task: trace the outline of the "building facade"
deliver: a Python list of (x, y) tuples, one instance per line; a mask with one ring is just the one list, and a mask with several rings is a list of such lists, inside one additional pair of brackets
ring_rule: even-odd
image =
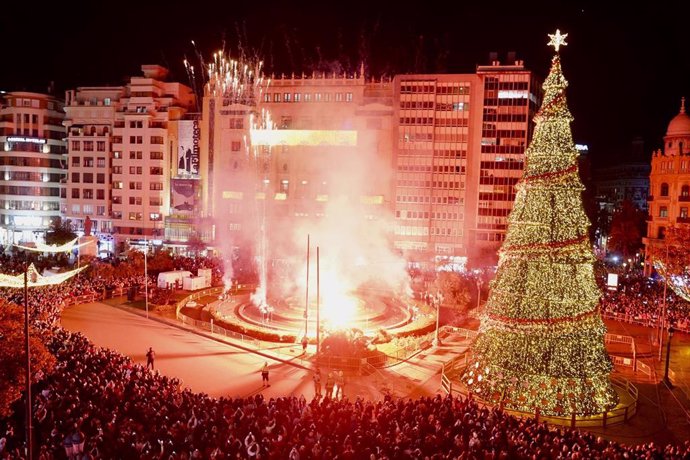
[(524, 151), (529, 141), (533, 127), (532, 118), (538, 106), (540, 90), (533, 74), (518, 60), (506, 66), (495, 60), (490, 66), (478, 66), (476, 74), (429, 75), (400, 75), (395, 78), (395, 106), (396, 110), (394, 152), (396, 167), (396, 211), (395, 244), (404, 252), (409, 260), (426, 263), (430, 261), (459, 268), (472, 257), (479, 266), (494, 263), (496, 251), (505, 237), (508, 216), (515, 197), (515, 185), (521, 177), (524, 164)]
[(63, 102), (52, 96), (27, 92), (8, 92), (0, 95), (0, 169), (3, 180), (0, 190), (0, 244), (7, 244), (43, 241), (46, 232), (54, 220), (60, 217), (65, 197), (65, 186), (67, 170), (67, 153), (65, 141)]
[(600, 168), (595, 172), (595, 196), (599, 207), (611, 215), (620, 208), (621, 204), (624, 200), (631, 201), (639, 210), (647, 211), (647, 198), (649, 194), (650, 163), (644, 160), (644, 147), (642, 139), (636, 139), (632, 145), (631, 154), (624, 160), (614, 165)]
[(690, 117), (686, 114), (685, 105), (685, 99), (683, 97), (679, 114), (672, 119), (668, 126), (662, 149), (655, 151), (652, 156), (651, 171), (649, 178), (650, 192), (648, 199), (649, 214), (647, 236), (643, 241), (645, 245), (645, 274), (649, 275), (652, 271), (652, 258), (658, 258), (658, 253), (665, 250), (664, 238), (668, 228), (678, 224), (690, 224)]
[(392, 83), (388, 81), (367, 82), (360, 74), (354, 76), (316, 74), (275, 78), (268, 83), (253, 88), (242, 97), (208, 87), (204, 98), (201, 135), (201, 169), (204, 180), (203, 199), (205, 214), (214, 218), (216, 245), (222, 252), (256, 238), (261, 231), (271, 241), (272, 259), (280, 259), (290, 253), (299, 232), (305, 235), (328, 215), (333, 216), (346, 210), (353, 219), (362, 219), (362, 224), (392, 216)]
[(149, 244), (146, 240), (161, 243), (165, 233), (165, 216), (170, 214), (172, 176), (176, 170), (178, 157), (177, 125), (195, 106), (195, 96), (190, 88), (179, 83), (167, 81), (168, 69), (155, 65), (143, 65), (142, 76), (133, 76), (125, 87), (82, 88), (67, 92), (67, 119), (65, 123), (69, 130), (69, 168), (67, 202), (63, 213), (74, 222), (76, 230), (80, 230), (88, 215), (102, 243), (112, 241), (108, 249), (118, 253), (131, 246)]

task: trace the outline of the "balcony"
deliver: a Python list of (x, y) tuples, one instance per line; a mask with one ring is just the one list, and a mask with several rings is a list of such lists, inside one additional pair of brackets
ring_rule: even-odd
[(690, 217), (686, 216), (684, 217), (680, 216), (676, 219), (676, 223), (685, 224), (690, 224)]
[(682, 195), (678, 197), (678, 201), (681, 202), (690, 202), (690, 196), (686, 195), (684, 196)]

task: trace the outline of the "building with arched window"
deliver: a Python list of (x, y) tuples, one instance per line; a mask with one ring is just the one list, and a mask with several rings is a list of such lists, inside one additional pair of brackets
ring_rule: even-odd
[(650, 179), (650, 195), (648, 199), (649, 216), (647, 238), (644, 239), (645, 249), (645, 274), (651, 274), (651, 265), (654, 252), (663, 250), (665, 234), (668, 228), (678, 224), (690, 224), (690, 148), (690, 116), (686, 115), (685, 104), (683, 97), (679, 114), (674, 117), (669, 124), (662, 148), (653, 153), (652, 157)]

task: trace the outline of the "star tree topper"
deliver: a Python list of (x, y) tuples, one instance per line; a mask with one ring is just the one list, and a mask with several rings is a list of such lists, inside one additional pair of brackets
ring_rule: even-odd
[(556, 52), (560, 52), (559, 51), (560, 46), (568, 46), (565, 40), (569, 34), (561, 34), (559, 29), (557, 29), (555, 34), (546, 34), (551, 38), (547, 45), (548, 46), (554, 46)]

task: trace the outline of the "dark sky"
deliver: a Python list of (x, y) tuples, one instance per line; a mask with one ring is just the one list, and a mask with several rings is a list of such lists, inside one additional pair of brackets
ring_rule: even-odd
[(496, 51), (501, 59), (511, 50), (532, 70), (542, 76), (546, 75), (553, 49), (546, 47), (547, 35), (557, 28), (568, 34), (569, 45), (561, 51), (564, 71), (569, 82), (568, 99), (575, 118), (573, 129), (576, 142), (589, 144), (594, 162), (612, 162), (628, 153), (632, 138), (642, 135), (647, 153), (659, 147), (668, 122), (678, 112), (680, 96), (690, 96), (690, 40), (688, 36), (688, 16), (678, 2), (650, 1), (639, 7), (625, 1), (621, 7), (599, 5), (607, 2), (454, 1), (450, 2), (419, 1), (416, 6), (407, 6), (411, 1), (325, 0), (321, 3), (292, 1), (143, 1), (71, 1), (42, 6), (13, 1), (3, 6), (3, 19), (0, 24), (1, 57), (0, 90), (45, 90), (51, 80), (59, 92), (78, 86), (121, 84), (129, 75), (138, 75), (140, 64), (157, 63), (169, 66), (178, 80), (189, 84), (181, 60), (198, 61), (191, 39), (206, 59), (225, 42), (228, 49), (255, 51), (265, 60), (267, 72), (285, 73), (337, 68), (356, 69), (364, 57), (369, 75), (411, 72), (473, 72), (477, 64), (487, 64), (489, 52)]

